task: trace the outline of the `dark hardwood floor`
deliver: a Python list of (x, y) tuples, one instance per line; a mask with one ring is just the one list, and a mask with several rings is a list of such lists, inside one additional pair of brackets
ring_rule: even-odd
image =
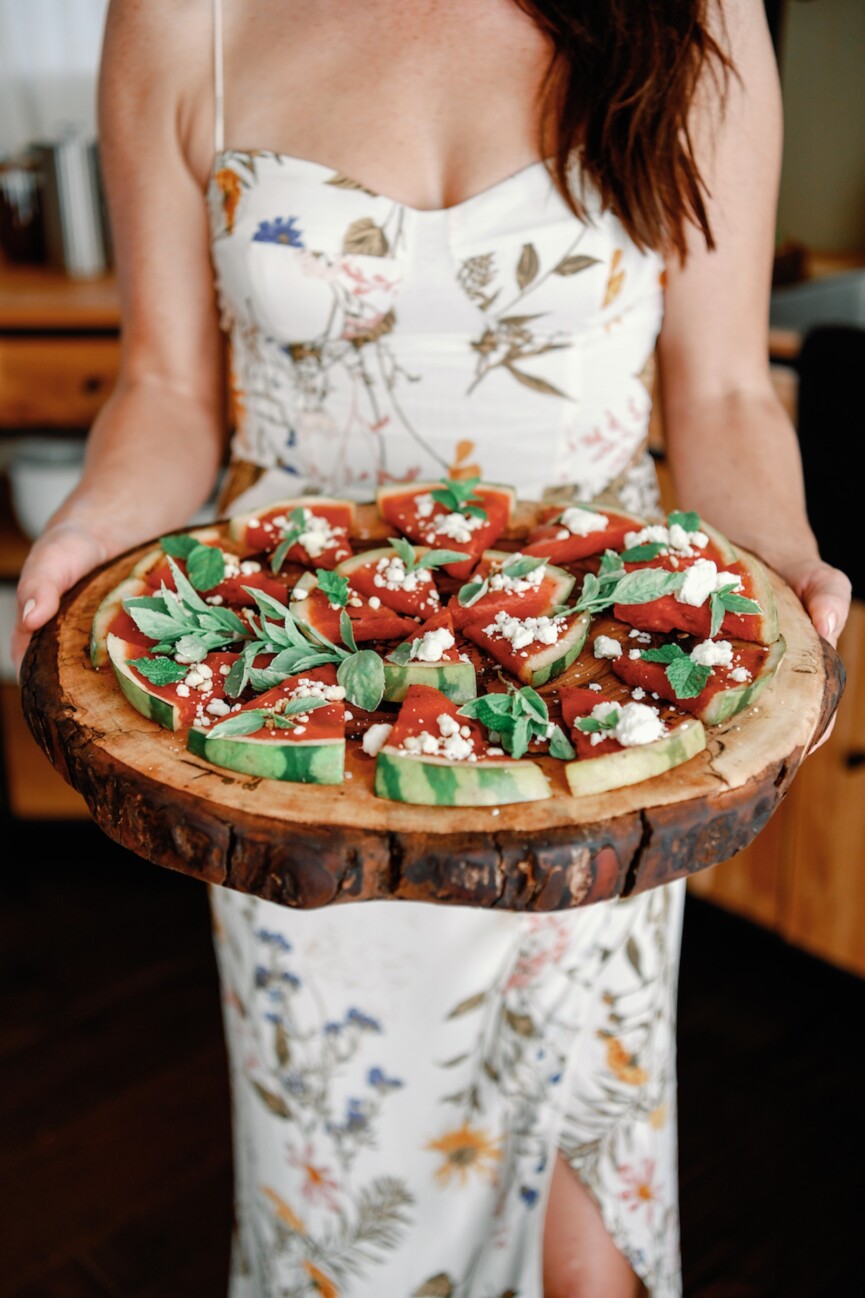
[[(205, 889), (193, 880), (146, 864), (116, 847), (89, 823), (27, 825), (4, 821), (4, 865), (0, 887), (0, 1298), (224, 1298), (231, 1205), (230, 1127), (221, 1019)], [(865, 1168), (861, 1050), (865, 984), (786, 945), (765, 931), (689, 897), (681, 967), (679, 1025), (680, 1164), (685, 1298), (844, 1298), (863, 1291), (860, 1236)]]

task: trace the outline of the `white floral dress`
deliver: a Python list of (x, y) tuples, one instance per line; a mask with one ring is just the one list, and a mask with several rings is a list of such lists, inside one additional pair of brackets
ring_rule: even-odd
[[(372, 901), (299, 912), (219, 887), (210, 890), (232, 1080), (237, 1220), (231, 1298), (541, 1298), (543, 1217), (557, 1148), (594, 1196), (613, 1238), (655, 1298), (680, 1295), (675, 1092), (675, 997), (684, 883), (679, 882), (626, 901), (538, 916), (449, 905)], [(275, 153), (224, 150), (219, 139), (208, 195), (217, 291), (230, 343), (237, 420), (233, 509), (313, 489), (368, 500), (382, 481), (475, 475), (515, 485), (522, 497), (616, 498), (633, 510), (657, 510), (657, 486), (646, 446), (653, 351), (663, 311), (662, 263), (637, 249), (614, 216), (591, 209), (586, 223), (575, 219), (539, 162), (446, 211), (414, 210), (316, 162)]]

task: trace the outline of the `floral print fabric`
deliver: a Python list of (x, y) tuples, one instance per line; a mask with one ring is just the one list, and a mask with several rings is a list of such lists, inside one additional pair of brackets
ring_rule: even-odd
[[(219, 888), (210, 890), (232, 1080), (237, 1230), (230, 1298), (540, 1298), (544, 1212), (557, 1148), (597, 1201), (612, 1236), (655, 1298), (678, 1298), (680, 1291), (676, 1164), (674, 1008), (684, 884), (678, 883), (635, 898), (556, 915), (531, 915), (405, 902), (367, 902), (299, 912)], [(657, 510), (657, 482), (646, 448), (653, 350), (663, 311), (661, 260), (634, 248), (613, 216), (593, 211), (585, 224), (574, 219), (540, 162), (445, 212), (414, 211), (314, 162), (273, 153), (220, 151), (208, 191), (216, 285), (231, 352), (237, 431), (231, 448), (243, 494), (223, 502), (237, 512), (308, 489), (370, 500), (380, 482), (477, 475), (514, 485), (522, 498), (609, 499), (642, 514)]]
[(591, 220), (578, 223), (553, 185), (546, 167), (540, 162), (456, 206), (442, 211), (412, 210), (314, 162), (274, 153), (222, 151), (208, 190), (214, 267), (224, 327), (230, 335), (237, 430), (233, 451), (238, 458), (282, 470), (285, 495), (312, 485), (327, 492), (369, 498), (380, 483), (480, 472), (488, 480), (517, 482), (524, 499), (555, 489), (586, 500), (613, 488), (624, 506), (637, 509), (652, 475), (645, 456), (654, 346), (662, 315), (662, 263), (656, 254), (638, 252), (614, 217), (589, 209)]
[(541, 1297), (543, 1217), (556, 1148), (560, 1147), (601, 1208), (613, 1238), (656, 1298), (679, 1295), (673, 1012), (683, 891), (678, 883), (627, 901), (596, 904), (582, 913), (536, 916), (406, 902), (363, 902), (299, 913), (216, 888), (211, 893), (232, 1076), (238, 1232), (233, 1257), (232, 1298), (377, 1298), (381, 1295), (453, 1298)]

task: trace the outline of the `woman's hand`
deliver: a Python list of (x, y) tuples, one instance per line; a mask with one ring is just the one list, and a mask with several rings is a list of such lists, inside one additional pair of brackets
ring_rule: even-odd
[[(819, 559), (808, 559), (790, 566), (780, 574), (797, 595), (808, 613), (819, 635), (835, 648), (848, 618), (851, 601), (851, 582), (845, 573)], [(808, 750), (809, 756), (826, 742), (833, 730), (837, 713), (835, 713), (820, 737)]]
[(18, 616), (11, 643), (12, 658), (17, 672), (33, 633), (48, 622), (58, 610), (61, 596), (81, 578), (109, 557), (105, 543), (83, 524), (67, 520), (48, 527), (33, 544), (22, 568), (17, 589)]

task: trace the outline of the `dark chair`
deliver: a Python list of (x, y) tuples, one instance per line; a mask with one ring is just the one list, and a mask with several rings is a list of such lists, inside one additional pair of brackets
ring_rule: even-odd
[(865, 327), (845, 324), (813, 326), (805, 335), (797, 360), (798, 384), (797, 429), (802, 456), (808, 513), (824, 559), (846, 572), (852, 582), (854, 598), (865, 599), (865, 535), (858, 534), (858, 527), (865, 524), (865, 497), (860, 457), (865, 451)]

